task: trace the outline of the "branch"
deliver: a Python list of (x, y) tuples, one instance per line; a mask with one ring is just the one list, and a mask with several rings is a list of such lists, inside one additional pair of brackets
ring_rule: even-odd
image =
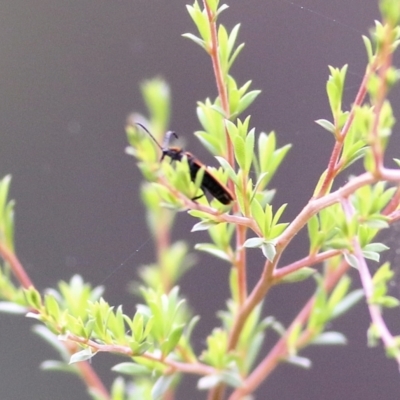
[(3, 259), (10, 264), (11, 269), (14, 275), (22, 286), (26, 289), (33, 286), (33, 284), (30, 278), (23, 267), (15, 253), (9, 250), (4, 244), (0, 243), (0, 254)]
[[(0, 254), (3, 259), (10, 264), (11, 269), (23, 288), (27, 289), (34, 286), (30, 278), (26, 272), (24, 267), (20, 262), (16, 254), (8, 250), (4, 245), (0, 243)], [(88, 362), (82, 362), (78, 367), (80, 374), (81, 378), (89, 388), (94, 388), (97, 392), (101, 393), (104, 399), (109, 400), (111, 399), (110, 395), (100, 379), (92, 367)], [(70, 352), (71, 348), (66, 345), (67, 350)]]
[[(390, 332), (382, 316), (381, 309), (378, 305), (372, 303), (371, 301), (373, 294), (374, 287), (371, 275), (362, 252), (358, 239), (354, 238), (354, 255), (356, 256), (358, 263), (358, 269), (361, 281), (364, 291), (372, 323), (377, 330), (381, 339), (384, 344), (386, 349), (397, 348), (398, 344), (395, 337)], [(400, 353), (396, 352), (394, 356), (400, 368)]]
[(129, 346), (125, 346), (113, 344), (112, 345), (96, 343), (96, 341), (77, 336), (70, 333), (65, 336), (67, 340), (85, 345), (93, 349), (97, 352), (104, 352), (122, 354), (126, 356), (133, 357), (135, 356), (144, 358), (153, 361), (158, 362), (171, 368), (170, 369), (169, 373), (178, 372), (204, 376), (205, 375), (209, 375), (216, 374), (216, 370), (212, 367), (201, 363), (183, 363), (159, 356), (153, 354), (148, 352), (139, 355), (134, 353)]
[[(288, 355), (286, 342), (291, 333), (292, 330), (300, 324), (304, 324), (307, 320), (312, 310), (316, 296), (313, 295), (306, 304), (293, 321), (283, 337), (278, 341), (268, 354), (244, 381), (242, 386), (234, 391), (229, 398), (229, 400), (241, 400), (248, 394), (253, 393), (265, 380), (276, 367), (282, 359), (283, 359)], [(343, 261), (338, 268), (328, 275), (325, 279), (324, 286), (325, 290), (330, 291), (347, 271), (349, 267), (347, 263)]]
[(278, 269), (274, 272), (273, 277), (275, 282), (279, 283), (279, 280), (288, 275), (304, 267), (309, 266), (320, 263), (330, 258), (341, 254), (341, 250), (329, 250), (324, 252), (317, 254), (310, 255), (304, 258), (286, 266), (282, 267)]

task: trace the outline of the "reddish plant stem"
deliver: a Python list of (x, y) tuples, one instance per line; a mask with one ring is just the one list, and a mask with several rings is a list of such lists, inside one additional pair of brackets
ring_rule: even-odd
[[(281, 360), (288, 355), (286, 341), (292, 330), (299, 324), (304, 324), (311, 312), (315, 299), (313, 295), (293, 321), (287, 331), (285, 336), (281, 338), (257, 367), (245, 380), (242, 387), (234, 391), (229, 398), (229, 400), (240, 400), (246, 395), (254, 392), (260, 384), (264, 382), (265, 380), (276, 367)], [(324, 287), (327, 291), (331, 290), (338, 281), (348, 269), (350, 267), (343, 261), (338, 268), (326, 277)]]
[(382, 214), (387, 216), (391, 214), (396, 211), (396, 210), (399, 206), (400, 202), (400, 186), (398, 186), (396, 191), (394, 195), (389, 202), (382, 213)]
[[(352, 243), (353, 253), (357, 260), (359, 276), (362, 284), (367, 304), (372, 322), (387, 350), (393, 349), (397, 348), (396, 338), (391, 334), (382, 316), (380, 305), (374, 304), (373, 300), (374, 290), (374, 284), (371, 275), (364, 257), (362, 251), (358, 236), (354, 236)], [(347, 198), (342, 200), (342, 207), (349, 223), (354, 218), (354, 209), (349, 199)], [(396, 352), (394, 356), (399, 366), (400, 366), (400, 353)]]
[(310, 255), (289, 265), (280, 268), (276, 270), (273, 275), (274, 282), (279, 282), (279, 280), (288, 275), (304, 267), (309, 266), (320, 263), (328, 259), (341, 254), (341, 250), (329, 250), (324, 252), (317, 254)]
[[(208, 4), (207, 0), (203, 0), (204, 8), (206, 11), (208, 17), (210, 32), (210, 42), (208, 45), (208, 52), (211, 58), (219, 97), (221, 100), (221, 104), (226, 119), (230, 119), (230, 109), (227, 88), (224, 75), (219, 58), (218, 49), (219, 48), (216, 21), (216, 16)], [(242, 246), (246, 238), (246, 227), (238, 227), (236, 237), (236, 244), (237, 258), (235, 264), (238, 272), (239, 303), (242, 305), (247, 295), (246, 257), (246, 249)], [(231, 166), (235, 164), (233, 147), (226, 126), (225, 131), (227, 147), (227, 152), (226, 157)], [(237, 204), (234, 204), (234, 209), (235, 213), (239, 212), (239, 208)], [(233, 182), (228, 182), (229, 187), (233, 192)]]
[(238, 271), (238, 297), (239, 295), (238, 302), (240, 308), (243, 305), (248, 295), (247, 290), (247, 282), (246, 263), (247, 265), (246, 258), (246, 253), (245, 248), (242, 246), (246, 239), (246, 234), (247, 230), (245, 226), (237, 226), (236, 245), (236, 250), (237, 256), (236, 263), (236, 267)]
[[(208, 17), (211, 37), (211, 42), (209, 45), (208, 51), (211, 57), (215, 77), (222, 108), (226, 119), (230, 119), (230, 110), (227, 89), (224, 74), (222, 70), (218, 52), (218, 42), (217, 29), (215, 19), (216, 17), (209, 6), (207, 0), (202, 0)], [(246, 236), (246, 227), (242, 226), (238, 226), (236, 232), (236, 251), (237, 255), (234, 264), (238, 272), (238, 286), (239, 298), (238, 300), (240, 305), (244, 304), (247, 294), (246, 258), (246, 250), (243, 246)], [(234, 166), (235, 162), (234, 155), (234, 150), (226, 126), (225, 127), (225, 134), (227, 146), (227, 152), (226, 157), (230, 165)], [(225, 385), (219, 385), (209, 392), (208, 400), (214, 400), (222, 399), (225, 389)], [(234, 203), (234, 210), (235, 214), (240, 211), (237, 203)], [(228, 185), (232, 192), (234, 191), (233, 182), (229, 182)]]
[(332, 183), (336, 176), (339, 170), (338, 165), (339, 158), (342, 150), (345, 137), (346, 137), (354, 119), (356, 107), (361, 106), (363, 102), (367, 92), (367, 84), (370, 76), (373, 71), (375, 71), (377, 63), (375, 61), (367, 70), (364, 76), (348, 118), (340, 133), (339, 137), (336, 141), (329, 160), (325, 178), (318, 193), (315, 194), (315, 197), (321, 197), (328, 193)]
[[(3, 259), (10, 264), (10, 267), (21, 286), (27, 289), (34, 286), (30, 278), (15, 253), (12, 252), (0, 243), (0, 254)], [(107, 390), (94, 370), (88, 362), (81, 362), (78, 366), (82, 379), (88, 387), (96, 389), (105, 399), (109, 400), (110, 396)], [(66, 345), (69, 353), (71, 349), (70, 346)]]
[[(210, 33), (210, 43), (208, 43), (208, 52), (211, 58), (218, 92), (221, 101), (221, 105), (226, 119), (230, 119), (230, 110), (227, 90), (221, 65), (218, 53), (218, 40), (217, 29), (215, 20), (216, 16), (209, 6), (207, 0), (203, 0), (203, 4), (206, 11), (209, 23)], [(233, 149), (227, 129), (225, 128), (227, 151), (226, 157), (230, 165), (234, 166), (234, 158)]]
[(0, 243), (0, 254), (3, 259), (10, 264), (11, 269), (14, 275), (20, 283), (23, 288), (27, 289), (33, 286), (33, 284), (30, 278), (23, 267), (15, 253), (9, 250), (4, 244)]
[[(310, 217), (320, 211), (320, 210), (340, 201), (356, 191), (360, 187), (374, 183), (379, 180), (386, 180), (400, 183), (400, 172), (397, 170), (382, 169), (379, 176), (377, 177), (367, 172), (353, 179), (344, 186), (336, 191), (319, 199), (312, 199), (289, 226), (277, 241), (278, 257), (289, 243), (294, 236), (306, 223)], [(309, 314), (313, 304), (313, 298), (311, 298), (307, 304), (296, 318), (289, 329), (286, 336), (280, 340), (267, 356), (246, 380), (243, 388), (236, 390), (228, 400), (238, 400), (246, 394), (252, 393), (272, 371), (277, 365), (282, 357), (286, 356), (286, 338), (290, 333), (291, 329), (299, 322), (305, 321)], [(271, 269), (272, 264), (266, 263), (263, 273), (260, 280), (248, 298), (245, 304), (235, 320), (230, 339), (230, 348), (233, 348), (238, 339), (242, 328), (248, 316), (254, 308), (266, 294), (273, 283), (267, 272)], [(326, 290), (330, 290), (347, 270), (348, 266), (344, 261), (340, 268), (327, 278), (325, 285)]]
[[(169, 373), (178, 372), (187, 373), (201, 376), (214, 374), (217, 372), (214, 368), (207, 365), (196, 362), (192, 363), (184, 363), (154, 355), (148, 352), (147, 352), (139, 356), (149, 360), (161, 363), (169, 367), (170, 369)], [(90, 347), (96, 352), (104, 352), (122, 354), (131, 357), (135, 356), (131, 348), (128, 346), (109, 344), (101, 344), (89, 339), (78, 336), (69, 333), (66, 337), (71, 342), (83, 344)]]
[(80, 375), (85, 384), (89, 387), (94, 389), (102, 395), (104, 399), (111, 400), (111, 397), (106, 388), (90, 364), (86, 361), (82, 362), (78, 362), (76, 366), (80, 372)]
[[(311, 199), (307, 205), (303, 209), (277, 240), (276, 243), (277, 254), (275, 258), (274, 263), (266, 262), (261, 276), (258, 282), (246, 300), (236, 317), (230, 334), (229, 343), (229, 348), (233, 349), (236, 345), (245, 322), (250, 314), (259, 303), (265, 296), (273, 283), (273, 271), (279, 260), (282, 253), (296, 234), (304, 227), (310, 218), (321, 210), (333, 204), (338, 202), (344, 197), (349, 195), (359, 188), (368, 184), (373, 183), (378, 179), (369, 173), (365, 173), (353, 179), (340, 189), (321, 198), (315, 199)], [(397, 171), (397, 179), (400, 180), (400, 172)]]
[[(381, 339), (384, 344), (385, 348), (389, 351), (398, 347), (396, 339), (390, 332), (383, 318), (381, 311), (381, 306), (374, 304), (371, 300), (373, 295), (374, 287), (373, 281), (364, 257), (363, 257), (361, 248), (357, 238), (356, 237), (353, 244), (354, 250), (354, 254), (358, 261), (358, 269), (360, 277), (366, 298), (371, 320)], [(397, 351), (394, 355), (398, 365), (400, 366), (400, 355)]]

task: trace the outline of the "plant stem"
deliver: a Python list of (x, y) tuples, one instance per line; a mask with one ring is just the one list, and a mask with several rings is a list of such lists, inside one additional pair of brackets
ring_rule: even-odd
[[(268, 354), (254, 370), (245, 380), (242, 387), (235, 390), (228, 399), (231, 400), (240, 400), (246, 395), (254, 392), (260, 384), (264, 382), (265, 380), (276, 367), (283, 358), (288, 355), (286, 342), (292, 330), (299, 324), (304, 324), (311, 312), (316, 297), (313, 295), (293, 321), (283, 337), (278, 341)], [(338, 281), (347, 271), (349, 267), (347, 263), (343, 261), (338, 268), (326, 277), (324, 286), (325, 290), (331, 290)]]
[[(19, 282), (21, 286), (27, 289), (34, 286), (29, 276), (26, 272), (25, 269), (19, 260), (15, 253), (8, 250), (4, 245), (0, 243), (0, 254), (3, 259), (10, 264), (11, 269)], [(79, 363), (78, 368), (80, 372), (80, 376), (87, 386), (95, 389), (102, 394), (103, 398), (107, 400), (112, 400), (107, 390), (98, 376), (92, 367), (87, 361)], [(71, 352), (70, 346), (66, 345), (67, 350)]]
[(341, 254), (341, 250), (329, 250), (318, 254), (314, 254), (310, 255), (291, 264), (280, 268), (276, 270), (273, 275), (274, 281), (275, 282), (279, 283), (279, 280), (288, 275), (304, 267), (309, 266), (320, 263), (330, 258)]
[[(211, 58), (218, 92), (224, 114), (226, 119), (230, 119), (230, 111), (227, 87), (225, 80), (224, 72), (221, 67), (221, 64), (218, 52), (218, 39), (216, 21), (216, 16), (209, 6), (207, 0), (203, 0), (203, 4), (207, 14), (211, 36), (208, 51)], [(238, 227), (236, 237), (236, 247), (237, 257), (235, 265), (238, 271), (239, 304), (243, 304), (247, 295), (246, 259), (246, 250), (243, 246), (243, 244), (246, 239), (246, 227)], [(234, 166), (235, 163), (233, 147), (226, 126), (225, 131), (227, 147), (227, 154), (225, 155), (230, 165)], [(234, 210), (236, 214), (239, 210), (238, 205), (234, 203)], [(233, 190), (233, 183), (229, 182), (230, 189)]]
[(11, 269), (13, 273), (22, 286), (26, 289), (33, 286), (33, 284), (30, 278), (23, 267), (15, 253), (9, 250), (4, 244), (0, 243), (0, 254), (3, 259), (10, 264)]

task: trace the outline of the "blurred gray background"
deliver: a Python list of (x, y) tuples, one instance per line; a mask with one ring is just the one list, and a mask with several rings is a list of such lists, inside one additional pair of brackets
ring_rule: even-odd
[[(1, 1), (0, 22), (0, 176), (11, 173), (13, 177), (11, 194), (16, 200), (16, 239), (18, 255), (38, 288), (43, 289), (78, 273), (96, 286), (131, 253), (147, 240), (148, 234), (144, 229), (144, 215), (138, 192), (140, 177), (133, 159), (124, 154), (126, 143), (124, 128), (126, 115), (134, 110), (145, 112), (139, 90), (139, 81), (159, 75), (165, 77), (171, 85), (173, 97), (172, 128), (185, 138), (186, 146), (208, 163), (215, 163), (199, 146), (192, 134), (199, 126), (195, 113), (196, 101), (216, 96), (210, 61), (205, 53), (180, 34), (195, 31), (185, 7), (186, 1), (126, 0), (91, 1), (73, 0)], [(277, 130), (279, 145), (293, 143), (293, 147), (273, 183), (278, 190), (274, 205), (290, 202), (283, 220), (290, 221), (308, 200), (330, 153), (333, 139), (312, 121), (330, 117), (325, 88), (329, 65), (340, 67), (349, 62), (345, 107), (350, 106), (362, 77), (366, 60), (361, 34), (365, 34), (379, 16), (376, 1), (354, 0), (232, 1), (220, 20), (230, 29), (238, 22), (242, 23), (238, 41), (247, 43), (232, 72), (240, 84), (252, 78), (254, 87), (263, 91), (249, 111), (252, 115), (251, 125), (259, 131)], [(398, 399), (400, 391), (399, 376), (395, 363), (385, 358), (382, 349), (366, 349), (366, 332), (369, 322), (365, 306), (361, 303), (352, 313), (335, 322), (331, 328), (344, 331), (350, 341), (347, 347), (310, 349), (302, 353), (313, 360), (313, 370), (305, 371), (282, 365), (257, 393), (257, 399), (283, 400)], [(76, 377), (55, 373), (42, 373), (38, 367), (43, 360), (57, 357), (56, 353), (29, 331), (33, 321), (0, 314), (0, 400), (52, 399), (57, 400), (88, 399), (83, 385)], [(214, 312), (224, 307), (228, 292), (226, 285), (229, 268), (217, 260), (199, 253), (199, 264), (186, 275), (181, 287), (202, 319), (195, 332), (196, 348), (202, 350), (208, 332), (217, 322)], [(107, 281), (106, 299), (113, 304), (123, 303), (126, 312), (133, 312), (136, 300), (126, 294), (126, 282), (134, 278), (137, 265), (154, 260), (150, 241), (121, 269)], [(272, 290), (266, 308), (286, 325), (314, 290), (311, 283)], [(94, 357), (93, 364), (108, 386), (114, 377), (108, 368), (120, 358), (101, 355)], [(195, 390), (196, 379), (190, 378), (181, 386), (177, 399), (203, 399), (206, 395)], [(289, 262), (304, 256), (309, 246), (300, 234), (283, 261)], [(263, 258), (259, 252), (250, 252), (249, 283), (254, 284), (262, 268)], [(194, 219), (182, 212), (174, 234), (174, 238), (187, 238)], [(397, 126), (390, 150), (390, 156), (398, 155), (400, 141)], [(391, 96), (395, 112), (399, 113), (399, 87)], [(393, 329), (399, 329), (399, 313), (396, 309), (390, 316)], [(276, 339), (270, 334), (270, 345)]]

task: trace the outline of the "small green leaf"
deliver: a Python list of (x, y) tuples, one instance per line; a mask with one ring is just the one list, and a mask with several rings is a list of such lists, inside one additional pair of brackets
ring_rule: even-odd
[(244, 247), (249, 248), (259, 248), (265, 243), (265, 239), (264, 238), (254, 237), (252, 238), (247, 239), (243, 245)]
[(20, 314), (22, 315), (27, 313), (28, 312), (28, 308), (12, 302), (7, 302), (3, 301), (5, 302), (0, 302), (0, 312), (11, 314)]
[(373, 54), (372, 44), (370, 39), (367, 36), (363, 35), (362, 36), (362, 37), (366, 50), (369, 64), (370, 63), (372, 62)]
[(394, 308), (399, 306), (400, 302), (398, 299), (392, 296), (382, 296), (371, 303), (376, 304), (386, 308)]
[(70, 365), (68, 365), (65, 363), (61, 361), (55, 360), (46, 360), (40, 364), (40, 368), (45, 371), (50, 371), (65, 372), (77, 374), (77, 370)]
[(80, 351), (72, 355), (70, 359), (69, 364), (72, 364), (78, 362), (86, 361), (90, 359), (95, 355), (92, 351), (91, 348), (87, 348), (85, 349)]
[(145, 375), (149, 374), (150, 371), (146, 366), (131, 362), (124, 362), (116, 365), (112, 367), (112, 371), (123, 374), (130, 375)]
[(237, 186), (237, 177), (236, 173), (232, 167), (225, 158), (216, 156), (216, 158), (220, 164), (221, 166), (228, 174), (229, 179), (231, 179)]
[(195, 245), (195, 249), (197, 250), (206, 252), (216, 257), (228, 262), (231, 262), (231, 260), (227, 253), (216, 246), (210, 243), (199, 243)]
[(240, 375), (238, 371), (234, 370), (224, 370), (220, 375), (222, 379), (222, 382), (224, 382), (231, 387), (238, 388), (242, 386), (243, 384), (243, 380)]
[(166, 393), (173, 383), (175, 377), (172, 373), (171, 375), (164, 375), (157, 379), (156, 383), (155, 383), (151, 392), (153, 400), (158, 400), (162, 398), (165, 393)]
[(274, 244), (270, 242), (267, 242), (262, 245), (262, 251), (265, 257), (271, 262), (274, 260), (276, 253), (276, 248)]
[(233, 141), (234, 147), (235, 157), (239, 165), (242, 170), (245, 170), (246, 166), (246, 154), (245, 143), (242, 137), (238, 136), (236, 136)]
[(283, 277), (278, 283), (287, 283), (300, 282), (307, 279), (311, 276), (318, 272), (314, 269), (309, 267), (304, 267), (294, 272)]
[(340, 302), (335, 305), (331, 313), (331, 318), (333, 319), (338, 317), (344, 314), (354, 306), (362, 299), (364, 298), (364, 293), (362, 289), (358, 289), (353, 291), (343, 298)]
[(206, 45), (205, 41), (193, 34), (189, 33), (184, 33), (186, 34), (182, 34), (182, 36), (191, 40), (198, 45), (204, 49), (206, 49)]
[(389, 247), (382, 243), (377, 242), (375, 243), (370, 243), (363, 247), (363, 250), (368, 251), (376, 252), (380, 252), (385, 251), (390, 249)]
[(165, 356), (172, 352), (175, 348), (179, 341), (182, 335), (183, 331), (185, 327), (185, 324), (174, 327), (171, 333), (169, 334), (168, 339), (165, 343), (164, 341), (165, 346), (163, 346), (163, 355)]
[(345, 259), (348, 264), (352, 267), (358, 269), (358, 261), (357, 257), (352, 254), (348, 253), (345, 253), (344, 256)]
[(261, 90), (254, 90), (245, 94), (239, 101), (239, 103), (235, 111), (237, 111), (234, 113), (238, 115), (241, 113), (249, 107), (260, 93), (261, 93)]
[(301, 368), (307, 369), (311, 368), (312, 364), (311, 360), (305, 357), (301, 357), (296, 355), (291, 355), (286, 358), (285, 361), (293, 365), (297, 366)]
[(326, 130), (331, 133), (335, 133), (335, 126), (329, 121), (325, 119), (319, 119), (315, 121), (316, 123)]
[(250, 170), (253, 159), (254, 149), (255, 140), (254, 129), (252, 129), (248, 134), (246, 137), (245, 144), (246, 160), (245, 171), (247, 174)]
[(200, 390), (209, 390), (217, 386), (222, 380), (221, 376), (218, 374), (214, 374), (216, 375), (208, 375), (203, 377), (198, 380), (197, 387)]
[(192, 227), (191, 232), (194, 232), (207, 230), (217, 225), (218, 223), (214, 221), (210, 220), (204, 220), (206, 221), (201, 221), (197, 223)]
[(379, 253), (370, 251), (367, 251), (363, 250), (362, 253), (364, 257), (364, 258), (369, 259), (373, 261), (379, 262), (380, 258), (380, 257)]
[(310, 342), (310, 344), (315, 345), (345, 345), (347, 344), (347, 340), (345, 336), (341, 333), (339, 332), (335, 332), (331, 331), (333, 332), (326, 332), (322, 333), (315, 338)]

